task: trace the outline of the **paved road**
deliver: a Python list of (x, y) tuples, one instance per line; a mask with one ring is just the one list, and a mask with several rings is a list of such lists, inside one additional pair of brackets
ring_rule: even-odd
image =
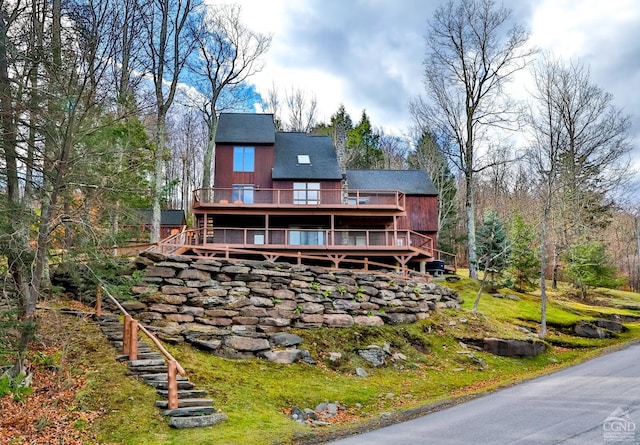
[(455, 444), (474, 445), (495, 444), (540, 445), (563, 444), (588, 445), (595, 444), (602, 445), (640, 443), (640, 431), (635, 433), (635, 425), (640, 430), (640, 345), (635, 345), (619, 351), (609, 354), (560, 372), (540, 378), (413, 420), (364, 434), (333, 442), (334, 445), (380, 445), (429, 444), (446, 445)]

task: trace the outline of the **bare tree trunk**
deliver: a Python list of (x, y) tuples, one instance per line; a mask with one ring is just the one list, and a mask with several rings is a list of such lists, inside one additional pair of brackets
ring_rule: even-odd
[(547, 237), (548, 203), (546, 203), (541, 224), (540, 245), (540, 265), (541, 269), (540, 276), (541, 306), (541, 318), (539, 338), (545, 338), (547, 329), (546, 322), (546, 309), (547, 304), (546, 281), (547, 253), (546, 251), (547, 247)]
[(482, 280), (481, 280), (478, 292), (474, 301), (474, 304), (472, 309), (472, 313), (477, 313), (479, 302), (481, 298), (482, 293), (484, 289), (484, 286), (486, 282), (486, 278), (488, 274), (487, 271), (490, 261), (490, 257), (489, 259), (488, 255), (485, 261), (484, 272)]
[[(28, 234), (25, 228), (20, 197), (17, 155), (17, 133), (10, 80), (9, 76), (7, 52), (8, 42), (7, 34), (8, 28), (8, 18), (3, 8), (0, 12), (0, 110), (0, 125), (2, 133), (2, 146), (4, 153), (4, 168), (6, 176), (6, 191), (8, 208), (14, 215), (12, 221), (12, 233), (3, 234), (4, 242), (6, 246), (6, 256), (8, 269), (19, 295), (19, 316), (28, 323), (35, 314), (35, 296), (29, 287), (29, 279), (30, 266), (27, 262), (31, 251), (28, 240)], [(25, 350), (30, 337), (27, 333), (31, 330), (24, 327), (20, 349)]]
[(466, 213), (467, 236), (469, 272), (469, 277), (476, 280), (478, 276), (475, 251), (476, 247), (475, 210), (474, 201), (473, 178), (472, 174), (468, 174), (465, 181), (466, 187), (465, 209)]
[(637, 248), (636, 246), (636, 265), (637, 269), (635, 272), (635, 280), (634, 287), (637, 292), (640, 284), (640, 236), (639, 217), (637, 213), (634, 217), (634, 231)]
[(154, 155), (153, 193), (152, 215), (151, 226), (151, 243), (157, 243), (161, 237), (161, 198), (163, 186), (163, 154), (165, 150), (166, 119), (165, 115), (160, 114), (157, 121), (156, 134), (155, 138), (156, 144)]
[[(215, 109), (211, 109), (208, 121), (208, 130), (207, 145), (204, 158), (204, 162), (202, 186), (202, 199), (208, 202), (211, 187), (213, 187), (215, 178), (213, 176), (213, 165), (215, 165), (215, 139), (218, 122), (218, 118)], [(212, 101), (212, 107), (214, 104)]]

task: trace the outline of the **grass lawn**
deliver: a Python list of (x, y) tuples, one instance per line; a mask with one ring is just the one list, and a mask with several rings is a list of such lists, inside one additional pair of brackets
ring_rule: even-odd
[[(606, 349), (637, 339), (640, 333), (639, 312), (632, 308), (640, 303), (639, 294), (608, 291), (593, 301), (576, 301), (558, 294), (551, 294), (548, 309), (549, 334), (547, 352), (534, 358), (522, 359), (495, 356), (473, 348), (474, 341), (486, 337), (532, 339), (539, 321), (540, 303), (538, 295), (500, 291), (518, 298), (497, 298), (487, 294), (482, 297), (477, 315), (470, 312), (477, 290), (477, 282), (463, 278), (457, 282), (444, 284), (457, 290), (464, 299), (463, 309), (434, 312), (429, 318), (410, 325), (296, 331), (304, 340), (301, 347), (309, 350), (317, 365), (302, 364), (282, 365), (260, 360), (232, 360), (220, 358), (184, 345), (169, 347), (197, 387), (207, 390), (218, 408), (228, 415), (228, 420), (213, 427), (185, 430), (172, 430), (154, 406), (156, 395), (151, 388), (126, 375), (126, 368), (114, 360), (115, 352), (90, 321), (58, 319), (57, 331), (64, 322), (67, 330), (77, 333), (72, 340), (67, 338), (65, 364), (69, 372), (81, 375), (86, 381), (76, 396), (76, 409), (99, 414), (95, 420), (84, 426), (96, 442), (116, 444), (274, 444), (315, 443), (355, 428), (365, 428), (421, 414), (437, 403), (464, 398), (562, 368), (602, 353)], [(284, 412), (292, 407), (311, 408), (324, 401), (339, 402), (348, 408), (340, 417), (340, 423), (319, 427), (294, 423)], [(572, 336), (571, 326), (578, 321), (618, 317), (630, 330), (616, 338), (594, 340)], [(397, 357), (380, 367), (374, 367), (357, 354), (368, 345), (386, 345)], [(365, 368), (368, 377), (358, 377), (355, 373), (357, 367)], [(340, 353), (340, 358), (332, 361), (329, 352)]]

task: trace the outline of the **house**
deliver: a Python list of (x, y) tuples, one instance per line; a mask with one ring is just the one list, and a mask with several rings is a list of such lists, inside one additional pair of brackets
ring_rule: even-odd
[[(160, 233), (160, 238), (164, 239), (181, 232), (186, 228), (186, 219), (184, 210), (161, 210)], [(153, 213), (151, 209), (144, 209), (139, 211), (139, 218), (144, 232), (150, 232)]]
[(408, 267), (424, 271), (426, 263), (440, 256), (434, 247), (437, 236), (437, 192), (427, 173), (423, 171), (373, 170), (349, 170), (342, 172), (330, 137), (275, 131), (272, 114), (224, 113), (220, 115), (216, 137), (215, 187), (209, 190), (196, 190), (194, 200), (195, 228), (160, 244), (163, 251), (202, 256), (220, 256), (267, 260), (327, 264), (336, 267)]

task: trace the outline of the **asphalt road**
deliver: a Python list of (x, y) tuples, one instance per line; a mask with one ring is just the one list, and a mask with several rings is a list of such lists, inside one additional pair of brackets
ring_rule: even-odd
[(337, 445), (378, 445), (433, 444), (442, 445), (457, 444), (472, 445), (531, 444), (550, 445), (554, 444), (601, 445), (640, 443), (640, 431), (635, 432), (636, 426), (640, 429), (640, 345), (635, 345), (592, 360), (577, 366), (475, 399), (471, 401), (423, 417), (330, 443)]

